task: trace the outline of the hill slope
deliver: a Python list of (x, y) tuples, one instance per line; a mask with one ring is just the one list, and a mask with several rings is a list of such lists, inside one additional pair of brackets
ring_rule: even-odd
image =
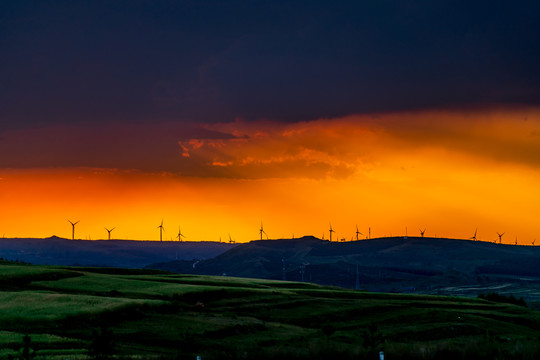
[[(540, 247), (504, 245), (475, 241), (435, 238), (401, 237), (385, 238), (338, 243), (320, 240), (313, 237), (294, 239), (254, 241), (240, 245), (211, 259), (197, 262), (183, 261), (153, 264), (149, 267), (184, 273), (237, 276), (267, 279), (283, 279), (299, 281), (309, 281), (325, 285), (336, 285), (348, 288), (359, 288), (374, 291), (461, 294), (496, 291), (500, 288), (534, 300), (540, 299), (540, 293), (536, 289), (540, 281)], [(531, 291), (522, 291), (530, 285)]]
[(16, 260), (36, 264), (100, 266), (135, 268), (141, 268), (151, 263), (183, 259), (187, 260), (212, 258), (233, 247), (234, 245), (216, 242), (178, 242), (166, 241), (162, 242), (154, 241), (106, 240), (70, 240), (53, 236), (45, 239), (0, 238), (0, 257), (9, 260)]
[(497, 358), (512, 359), (539, 358), (540, 313), (523, 307), (475, 299), (417, 295), (397, 295), (349, 291), (304, 283), (159, 273), (155, 271), (93, 268), (71, 268), (0, 264), (0, 324), (0, 359), (16, 356), (24, 335), (29, 333), (32, 348), (37, 350), (37, 358), (58, 359), (87, 359), (88, 349), (100, 341), (113, 341), (114, 354), (127, 358), (152, 359), (194, 358), (199, 354), (204, 359), (329, 359), (374, 359), (379, 350), (384, 350), (389, 359), (490, 359)]

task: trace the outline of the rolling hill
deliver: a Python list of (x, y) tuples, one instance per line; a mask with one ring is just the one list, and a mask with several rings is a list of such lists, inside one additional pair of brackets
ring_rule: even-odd
[(324, 241), (310, 236), (297, 239), (265, 240), (241, 244), (213, 258), (200, 261), (174, 261), (150, 265), (149, 268), (159, 269), (183, 273), (210, 275), (221, 275), (280, 280), (307, 281), (325, 285), (334, 285), (352, 289), (357, 288), (371, 291), (424, 293), (430, 294), (469, 295), (492, 291), (513, 294), (535, 301), (540, 300), (540, 247), (497, 244), (477, 241), (438, 238), (402, 237), (383, 238), (339, 243)]
[(0, 263), (0, 359), (23, 358), (25, 346), (34, 359), (88, 359), (91, 354), (93, 358), (148, 359), (194, 359), (199, 356), (206, 360), (221, 359), (346, 359), (375, 359), (382, 350), (389, 359), (539, 359), (540, 312), (525, 307), (473, 298), (372, 293), (327, 287), (306, 283), (194, 275), (184, 275), (137, 269), (60, 267)]
[(187, 260), (212, 258), (235, 246), (227, 243), (213, 242), (132, 241), (128, 240), (70, 240), (54, 236), (45, 239), (31, 238), (0, 238), (0, 257), (7, 260), (15, 260), (35, 264), (97, 266), (135, 268), (141, 268), (151, 263), (183, 259)]

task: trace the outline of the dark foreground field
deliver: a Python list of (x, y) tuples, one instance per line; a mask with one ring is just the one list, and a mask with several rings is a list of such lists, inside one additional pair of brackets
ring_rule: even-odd
[(378, 359), (378, 350), (384, 350), (387, 359), (539, 359), (540, 313), (524, 307), (471, 298), (458, 298), (418, 295), (378, 294), (331, 288), (305, 283), (161, 273), (153, 271), (92, 268), (70, 268), (4, 264), (0, 268), (0, 359), (23, 355), (23, 335), (28, 334), (30, 338), (30, 357), (37, 359), (86, 359), (93, 352), (94, 357), (112, 355), (117, 358), (158, 359), (195, 359), (198, 354), (204, 359)]

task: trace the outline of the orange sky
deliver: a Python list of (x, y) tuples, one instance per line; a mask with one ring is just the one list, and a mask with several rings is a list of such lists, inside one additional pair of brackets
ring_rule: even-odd
[[(175, 238), (180, 225), (187, 240), (227, 240), (229, 233), (238, 243), (256, 239), (261, 220), (270, 238), (312, 235), (328, 238), (329, 221), (339, 237), (352, 238), (356, 224), (365, 236), (370, 228), (372, 237), (395, 235), (418, 235), (418, 228), (427, 228), (426, 236), (469, 238), (477, 227), (480, 240), (492, 241), (497, 238), (496, 231), (505, 233), (502, 242), (529, 244), (540, 235), (540, 109), (521, 108), (471, 111), (432, 111), (354, 116), (297, 123), (283, 123), (267, 121), (193, 125), (187, 137), (167, 136), (168, 144), (158, 145), (159, 138), (150, 134), (145, 142), (145, 129), (130, 129), (118, 142), (122, 147), (121, 157), (112, 145), (115, 134), (102, 138), (97, 131), (86, 144), (97, 149), (89, 151), (74, 148), (74, 141), (62, 142), (74, 129), (68, 129), (58, 138), (58, 128), (13, 131), (0, 146), (3, 154), (12, 153), (13, 160), (0, 169), (0, 234), (9, 237), (71, 237), (71, 228), (67, 220), (81, 220), (76, 229), (76, 238), (106, 239), (105, 227), (115, 227), (112, 238), (159, 240), (158, 224), (164, 219), (165, 239)], [(73, 157), (53, 167), (55, 155), (69, 153)], [(26, 142), (24, 158), (17, 159), (22, 139)], [(128, 152), (130, 141), (137, 142), (137, 152)], [(31, 158), (28, 166), (17, 166)], [(124, 167), (120, 166), (123, 159), (129, 159)], [(160, 128), (171, 128), (166, 122)]]

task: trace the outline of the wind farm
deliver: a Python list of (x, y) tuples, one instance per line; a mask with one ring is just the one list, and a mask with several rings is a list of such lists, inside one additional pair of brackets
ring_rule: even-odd
[[(331, 242), (342, 242), (359, 241), (372, 239), (371, 231), (371, 227), (367, 227), (367, 234), (364, 238), (357, 223), (355, 225), (355, 231), (350, 234), (337, 237), (336, 232), (333, 227), (331, 221), (327, 232), (328, 238), (324, 231), (319, 239), (325, 240), (326, 239)], [(163, 218), (157, 227), (159, 230), (159, 237), (155, 239), (139, 239), (136, 241), (157, 241), (162, 242), (167, 241), (164, 237), (165, 230), (164, 222)], [(429, 238), (444, 238), (463, 239), (475, 241), (483, 241), (478, 236), (478, 227), (474, 232), (473, 236), (466, 238), (446, 236), (432, 236)], [(262, 220), (258, 232), (258, 236), (259, 240), (271, 240), (271, 238), (264, 229)], [(228, 243), (242, 243), (252, 241), (253, 237), (248, 237), (237, 240), (233, 240), (229, 231), (228, 236)], [(181, 243), (188, 240), (179, 227), (177, 235), (169, 240), (176, 240)], [(71, 240), (75, 240), (75, 227), (81, 220), (75, 222), (68, 220), (71, 225)], [(407, 230), (401, 235), (384, 234), (378, 238), (395, 237), (399, 237), (408, 238)], [(513, 245), (516, 246), (520, 245), (527, 246), (530, 244), (534, 246), (536, 239), (531, 240), (529, 243), (520, 244), (516, 235)], [(104, 227), (107, 234), (106, 240), (111, 240), (111, 232), (117, 228), (115, 227), (110, 228)], [(496, 232), (499, 241), (493, 241), (502, 245), (502, 238), (506, 232)], [(420, 238), (424, 238), (426, 232), (426, 228), (418, 228)], [(202, 238), (192, 238), (191, 241), (211, 241), (213, 240)], [(286, 237), (282, 235), (274, 235), (272, 239), (281, 239)], [(218, 242), (221, 242), (221, 236), (218, 236)], [(101, 239), (96, 234), (95, 239)], [(86, 240), (91, 240), (89, 236)], [(350, 240), (346, 239), (350, 236)], [(215, 229), (219, 232), (221, 230)], [(316, 230), (312, 232), (318, 232)]]

